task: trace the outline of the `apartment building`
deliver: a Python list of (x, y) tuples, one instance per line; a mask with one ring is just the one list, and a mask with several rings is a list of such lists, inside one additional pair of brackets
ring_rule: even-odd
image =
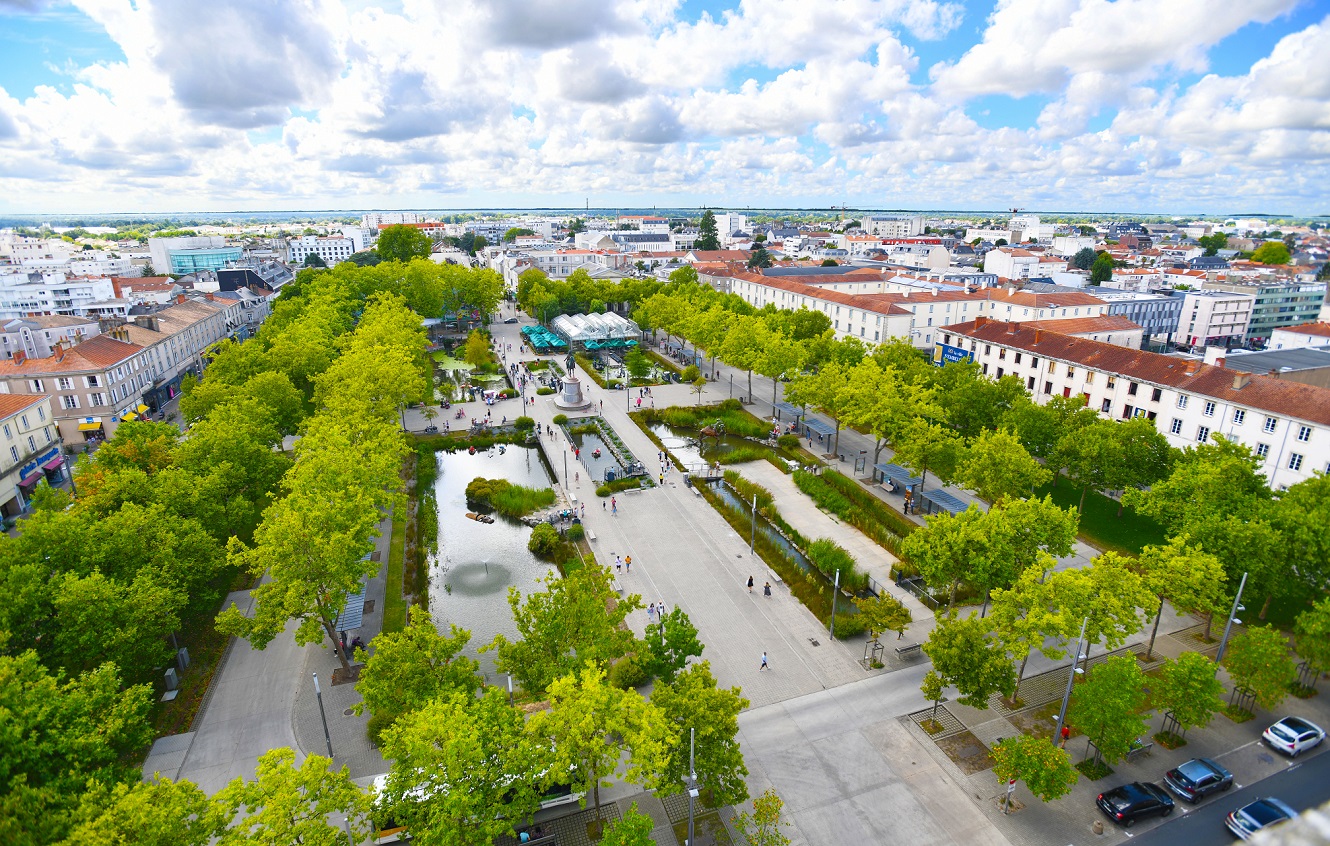
[(50, 396), (50, 409), (59, 430), (59, 437), (68, 443), (90, 442), (110, 437), (122, 419), (131, 419), (149, 410), (142, 400), (153, 379), (143, 347), (107, 335), (100, 335), (68, 349), (59, 344), (50, 357), (33, 359), (20, 353), (12, 359), (0, 362), (0, 394), (34, 397), (44, 395)]
[(50, 397), (45, 395), (0, 395), (0, 466), (0, 515), (11, 517), (22, 513), (38, 483), (44, 478), (54, 485), (60, 481), (65, 471), (60, 439), (51, 408)]
[(307, 235), (289, 239), (287, 247), (288, 255), (288, 262), (294, 265), (302, 265), (310, 254), (316, 254), (328, 267), (349, 259), (356, 250), (355, 240), (345, 237), (323, 237)]
[(1180, 292), (1171, 295), (1166, 293), (1146, 293), (1094, 286), (1087, 286), (1083, 291), (1108, 303), (1107, 315), (1123, 317), (1141, 326), (1144, 330), (1146, 341), (1157, 339), (1161, 341), (1171, 340), (1178, 329), (1179, 319), (1183, 309), (1184, 298)]
[(141, 348), (149, 379), (143, 394), (145, 404), (153, 411), (161, 408), (180, 392), (180, 382), (187, 376), (192, 378), (202, 373), (202, 353), (211, 345), (229, 337), (244, 324), (243, 302), (210, 299), (190, 299), (181, 295), (173, 306), (147, 313), (132, 315), (130, 321), (108, 332), (111, 337)]
[(1208, 291), (1221, 291), (1250, 296), (1253, 300), (1250, 317), (1242, 340), (1249, 345), (1262, 346), (1269, 342), (1275, 330), (1299, 325), (1317, 320), (1326, 296), (1325, 282), (1299, 283), (1284, 279), (1280, 280), (1246, 282), (1237, 280), (1230, 274), (1227, 280), (1207, 280), (1201, 287)]
[(158, 272), (183, 275), (203, 271), (215, 271), (241, 259), (244, 252), (240, 246), (228, 245), (225, 238), (218, 236), (184, 236), (167, 238), (148, 238), (148, 245), (153, 269)]
[(1036, 402), (1045, 403), (1051, 396), (1084, 396), (1089, 407), (1108, 419), (1148, 418), (1174, 447), (1185, 448), (1206, 443), (1216, 434), (1250, 447), (1259, 458), (1270, 485), (1278, 490), (1309, 478), (1316, 472), (1330, 472), (1330, 389), (1226, 369), (1220, 357), (1213, 364), (1116, 346), (1017, 323), (1002, 323), (983, 318), (943, 328), (933, 354), (935, 363), (972, 359), (990, 379), (1010, 375), (1019, 379)]
[(1026, 279), (1049, 276), (1054, 273), (1066, 272), (1069, 263), (1066, 258), (1014, 247), (999, 247), (984, 254), (984, 270), (1001, 278), (1012, 280)]
[(1291, 327), (1272, 330), (1269, 348), (1274, 349), (1317, 347), (1330, 345), (1330, 323), (1324, 322), (1311, 322)]
[(33, 314), (96, 315), (105, 306), (112, 306), (112, 310), (122, 312), (128, 308), (114, 308), (116, 297), (112, 280), (104, 277), (70, 277), (62, 272), (44, 273), (33, 271), (25, 273), (12, 273), (0, 274), (0, 319), (15, 319)]
[(101, 334), (98, 322), (86, 318), (57, 315), (34, 315), (6, 321), (0, 325), (0, 354), (8, 360), (20, 351), (29, 358), (41, 358), (51, 355), (55, 345), (60, 344), (69, 347)]
[(1251, 319), (1255, 298), (1249, 294), (1209, 290), (1185, 291), (1176, 339), (1178, 343), (1198, 347), (1213, 345), (1218, 346), (1241, 346)]
[(871, 215), (862, 219), (861, 228), (864, 233), (887, 238), (907, 238), (921, 235), (925, 227), (923, 216)]

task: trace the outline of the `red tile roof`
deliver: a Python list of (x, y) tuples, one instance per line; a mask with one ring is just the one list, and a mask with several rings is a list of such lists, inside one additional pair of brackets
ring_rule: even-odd
[(27, 359), (20, 363), (10, 360), (0, 361), (0, 378), (24, 378), (31, 374), (53, 374), (69, 372), (98, 371), (115, 366), (143, 350), (143, 346), (118, 340), (105, 335), (100, 335), (81, 343), (64, 352), (62, 356), (52, 356), (36, 359)]
[(1200, 362), (1132, 349), (1031, 327), (1029, 323), (1007, 323), (982, 319), (943, 327), (944, 331), (1113, 374), (1239, 405), (1285, 415), (1330, 427), (1330, 389), (1258, 375), (1251, 375)]
[(39, 394), (32, 395), (14, 394), (0, 394), (0, 419), (7, 419), (16, 415), (28, 408), (48, 399), (47, 395)]
[(1278, 331), (1284, 331), (1302, 334), (1322, 336), (1330, 338), (1330, 323), (1324, 322), (1315, 322), (1289, 327), (1279, 327)]
[(691, 252), (696, 261), (703, 262), (726, 261), (747, 261), (752, 255), (751, 251), (739, 250), (730, 250), (700, 251), (694, 250), (689, 252)]
[(1083, 335), (1102, 332), (1115, 332), (1141, 330), (1143, 327), (1120, 315), (1097, 316), (1024, 322), (1021, 325), (1033, 328), (1045, 329), (1068, 335)]
[(872, 294), (851, 295), (779, 278), (766, 277), (750, 272), (735, 273), (737, 278), (779, 290), (887, 315), (902, 315), (911, 313), (895, 305), (891, 299), (900, 295)]

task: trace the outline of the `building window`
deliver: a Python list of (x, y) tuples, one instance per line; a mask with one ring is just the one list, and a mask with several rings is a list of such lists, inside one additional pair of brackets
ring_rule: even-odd
[(36, 445), (34, 437), (30, 435), (28, 438), (28, 442), (30, 451), (36, 451)]
[(1276, 431), (1277, 420), (1273, 417), (1266, 417), (1264, 422), (1263, 431), (1267, 433), (1272, 433)]
[(1187, 407), (1188, 399), (1187, 395), (1179, 395), (1176, 402), (1176, 406), (1181, 409), (1185, 409)]
[(91, 406), (96, 407), (104, 406), (106, 403), (104, 394), (97, 392), (89, 395), (90, 403)]
[(1297, 441), (1305, 442), (1309, 441), (1312, 430), (1310, 426), (1299, 426), (1297, 437)]
[(996, 378), (1001, 379), (1004, 374), (1004, 368), (998, 367), (996, 373)]
[(1115, 388), (1116, 382), (1115, 377), (1111, 375), (1107, 377), (1106, 384), (1107, 388), (1111, 389)]
[(1152, 392), (1151, 400), (1157, 402), (1161, 399), (1162, 395), (1162, 390), (1158, 388), (1154, 388)]
[(19, 453), (16, 447), (10, 446), (10, 452), (12, 460), (16, 463), (19, 461), (20, 457)]
[(1234, 409), (1232, 421), (1234, 425), (1241, 425), (1245, 419), (1245, 410), (1241, 409)]
[(1075, 369), (1073, 366), (1068, 365), (1066, 369), (1066, 376), (1070, 377), (1074, 375)]
[(45, 415), (43, 407), (39, 406), (38, 409), (39, 421), (45, 422)]
[(6, 439), (12, 439), (12, 435), (11, 430), (9, 424), (4, 424), (3, 427), (4, 434)]
[(1052, 382), (1047, 380), (1044, 384), (1044, 394), (1051, 394), (1053, 389)]
[(1107, 398), (1102, 401), (1101, 408), (1101, 412), (1105, 413), (1109, 413), (1111, 409), (1111, 399)]
[(1127, 394), (1130, 396), (1136, 396), (1138, 388), (1138, 383), (1133, 382), (1129, 382)]
[(70, 395), (61, 395), (61, 407), (65, 409), (77, 409), (79, 406), (77, 397)]
[(42, 380), (29, 380), (28, 383), (30, 392), (35, 393), (44, 393), (44, 388)]
[(1288, 469), (1296, 471), (1296, 470), (1300, 470), (1303, 460), (1303, 455), (1296, 453), (1291, 453), (1288, 464)]
[(991, 354), (991, 344), (986, 344), (984, 348), (984, 355), (987, 356)]
[(1036, 357), (1032, 357), (1031, 362), (1031, 366), (1033, 367), (1037, 367), (1039, 363), (1039, 359)]
[(23, 430), (27, 430), (30, 426), (26, 415), (21, 415), (20, 420), (21, 426)]
[(1267, 458), (1270, 450), (1269, 445), (1264, 443), (1258, 443), (1256, 447), (1256, 455), (1261, 458)]
[(988, 370), (989, 366), (986, 361), (982, 366), (982, 371), (983, 375), (988, 376)]
[(1171, 434), (1178, 435), (1181, 433), (1183, 424), (1181, 420), (1176, 418), (1172, 420), (1170, 430)]
[(1203, 415), (1209, 417), (1214, 416), (1216, 405), (1213, 401), (1208, 401), (1204, 403), (1203, 411)]
[(73, 379), (66, 377), (58, 377), (56, 380), (58, 390), (73, 390)]
[(1198, 427), (1196, 439), (1198, 443), (1207, 443), (1210, 431), (1210, 428), (1205, 426)]
[(97, 375), (94, 375), (86, 377), (88, 387), (100, 387), (100, 382), (99, 378)]
[(1035, 377), (1031, 376), (1027, 380), (1027, 391), (1034, 392), (1035, 388)]
[(1022, 353), (1016, 351), (1014, 358), (1014, 363), (1019, 365), (1022, 360)]
[(1094, 371), (1088, 371), (1085, 380), (1085, 384), (1093, 384), (1094, 378)]

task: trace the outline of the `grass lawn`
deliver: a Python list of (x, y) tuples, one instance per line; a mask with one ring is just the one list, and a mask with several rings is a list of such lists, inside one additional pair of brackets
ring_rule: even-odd
[(388, 567), (386, 578), (383, 625), (382, 629), (384, 633), (403, 631), (406, 621), (406, 604), (403, 594), (405, 536), (406, 520), (394, 518), (390, 543)]
[[(1098, 548), (1137, 556), (1145, 545), (1163, 545), (1166, 541), (1164, 530), (1152, 519), (1136, 514), (1131, 507), (1124, 508), (1121, 517), (1117, 517), (1119, 502), (1091, 490), (1085, 499), (1085, 512), (1081, 515), (1079, 531), (1082, 540)], [(1051, 494), (1055, 503), (1062, 508), (1079, 506), (1081, 489), (1074, 487), (1064, 477), (1056, 487), (1047, 485), (1037, 490), (1036, 495), (1040, 497)]]

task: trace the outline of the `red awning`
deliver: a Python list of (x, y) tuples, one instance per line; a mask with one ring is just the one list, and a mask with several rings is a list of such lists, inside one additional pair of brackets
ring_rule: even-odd
[(56, 457), (42, 465), (43, 469), (47, 471), (52, 471), (62, 466), (64, 462), (63, 456), (56, 456)]
[(23, 487), (33, 486), (42, 478), (42, 474), (38, 473), (35, 473), (27, 479), (20, 480), (19, 485)]

